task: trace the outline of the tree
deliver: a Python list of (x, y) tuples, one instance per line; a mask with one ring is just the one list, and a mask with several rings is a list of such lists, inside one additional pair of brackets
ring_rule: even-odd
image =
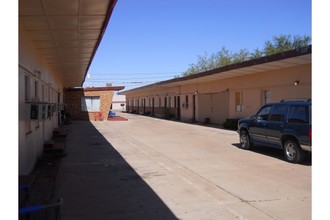
[(260, 50), (259, 49), (258, 47), (257, 49), (255, 49), (253, 53), (252, 53), (250, 58), (253, 59), (262, 58), (260, 57), (264, 56), (264, 52)]
[(283, 52), (290, 50), (307, 46), (311, 44), (311, 38), (308, 36), (300, 36), (296, 35), (292, 37), (291, 35), (280, 35), (273, 37), (273, 41), (267, 40), (264, 45), (264, 47), (261, 51), (259, 48), (255, 49), (253, 53), (251, 53), (246, 49), (242, 49), (236, 53), (232, 53), (223, 46), (216, 54), (212, 53), (209, 57), (206, 52), (203, 56), (198, 56), (197, 62), (194, 64), (190, 64), (190, 67), (181, 76), (186, 76), (198, 73), (225, 66), (235, 63), (239, 63), (245, 61), (253, 59), (261, 58), (261, 57)]
[(216, 54), (217, 62), (216, 60), (217, 66), (217, 67), (221, 67), (223, 66), (230, 65), (232, 62), (231, 57), (231, 53), (224, 47), (222, 47), (220, 51)]
[(291, 35), (281, 35), (279, 36), (275, 36), (272, 41), (266, 41), (264, 48), (264, 52), (266, 56), (274, 54), (283, 52), (297, 48), (303, 47), (309, 45), (311, 40), (309, 36), (303, 36), (303, 37), (295, 35), (292, 40)]
[(238, 53), (234, 53), (232, 56), (232, 63), (238, 63), (249, 60), (251, 57), (249, 51), (246, 49), (241, 49)]

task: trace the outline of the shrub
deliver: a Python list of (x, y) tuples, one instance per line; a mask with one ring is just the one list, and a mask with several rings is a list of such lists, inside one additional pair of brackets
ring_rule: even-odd
[(237, 124), (239, 119), (231, 119), (227, 118), (225, 122), (223, 124), (224, 128), (232, 130), (236, 130), (238, 129)]
[(161, 118), (167, 119), (171, 119), (175, 117), (175, 115), (171, 113), (171, 112), (169, 108), (165, 108), (163, 112), (163, 117)]

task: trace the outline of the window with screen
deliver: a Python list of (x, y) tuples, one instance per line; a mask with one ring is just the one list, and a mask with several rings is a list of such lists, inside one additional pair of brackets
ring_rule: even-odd
[(94, 111), (100, 111), (100, 97), (98, 96), (90, 96), (88, 97), (82, 97), (81, 100), (81, 110), (84, 111), (89, 111), (87, 112)]
[(295, 106), (291, 106), (289, 111), (288, 118), (288, 122), (293, 123), (309, 123), (309, 106), (305, 106), (301, 105), (302, 106), (297, 105)]
[(235, 111), (238, 112), (243, 112), (243, 92), (236, 92), (235, 95)]

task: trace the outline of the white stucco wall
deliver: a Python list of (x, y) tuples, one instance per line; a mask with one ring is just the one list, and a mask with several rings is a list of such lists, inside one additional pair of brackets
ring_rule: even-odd
[(126, 109), (126, 96), (124, 95), (114, 95), (112, 101), (112, 110), (117, 111), (125, 111)]
[[(60, 84), (54, 75), (52, 75), (47, 65), (46, 66), (37, 53), (33, 43), (27, 34), (23, 30), (19, 30), (19, 35), (19, 112), (19, 175), (28, 175), (33, 169), (37, 159), (42, 153), (44, 141), (51, 140), (53, 129), (58, 126), (58, 113), (53, 114), (53, 117), (45, 120), (30, 120), (28, 115), (26, 113), (28, 105), (25, 103), (33, 101), (37, 102), (58, 103), (58, 94), (60, 93), (61, 103), (63, 100), (63, 93), (59, 92), (63, 90)], [(27, 85), (24, 77), (28, 77), (29, 82)], [(29, 90), (25, 88), (29, 86)], [(27, 96), (29, 100), (25, 100)], [(38, 70), (40, 74), (36, 72)]]

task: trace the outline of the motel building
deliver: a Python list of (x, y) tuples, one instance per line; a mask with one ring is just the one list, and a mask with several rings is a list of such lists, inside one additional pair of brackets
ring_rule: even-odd
[[(63, 112), (69, 112), (72, 120), (95, 120), (96, 115), (106, 117), (111, 107), (114, 91), (123, 91), (124, 87), (81, 88), (91, 63), (104, 34), (117, 0), (55, 0), (29, 1), (19, 0), (19, 62), (18, 66), (19, 92), (19, 113), (18, 117), (19, 139), (19, 175), (30, 175), (38, 159), (42, 155), (45, 143), (52, 139), (54, 130), (64, 125)], [(268, 102), (291, 98), (311, 98), (311, 47), (308, 47), (220, 68), (190, 76), (170, 80), (118, 93), (126, 96), (126, 111), (141, 114), (148, 114), (158, 117), (167, 117), (185, 121), (195, 121), (221, 124), (228, 118), (240, 118), (254, 114), (261, 105)]]
[(19, 66), (18, 70), (19, 90), (19, 175), (30, 175), (38, 159), (42, 155), (45, 142), (51, 140), (54, 130), (63, 125), (63, 112), (68, 111), (74, 119), (90, 120), (94, 119), (96, 113), (106, 115), (110, 109), (111, 101), (114, 91), (122, 89), (125, 87), (111, 87), (82, 89), (77, 87), (81, 87), (109, 21), (113, 10), (116, 4), (117, 0), (79, 0), (29, 1), (19, 0)]
[(250, 116), (256, 113), (262, 105), (271, 102), (276, 102), (286, 99), (311, 99), (311, 46), (306, 47), (240, 63), (234, 64), (188, 76), (165, 81), (118, 93), (126, 95), (126, 111), (132, 113), (148, 115), (156, 117), (178, 120), (188, 122), (196, 122), (218, 124), (222, 125), (227, 119), (236, 119)]

